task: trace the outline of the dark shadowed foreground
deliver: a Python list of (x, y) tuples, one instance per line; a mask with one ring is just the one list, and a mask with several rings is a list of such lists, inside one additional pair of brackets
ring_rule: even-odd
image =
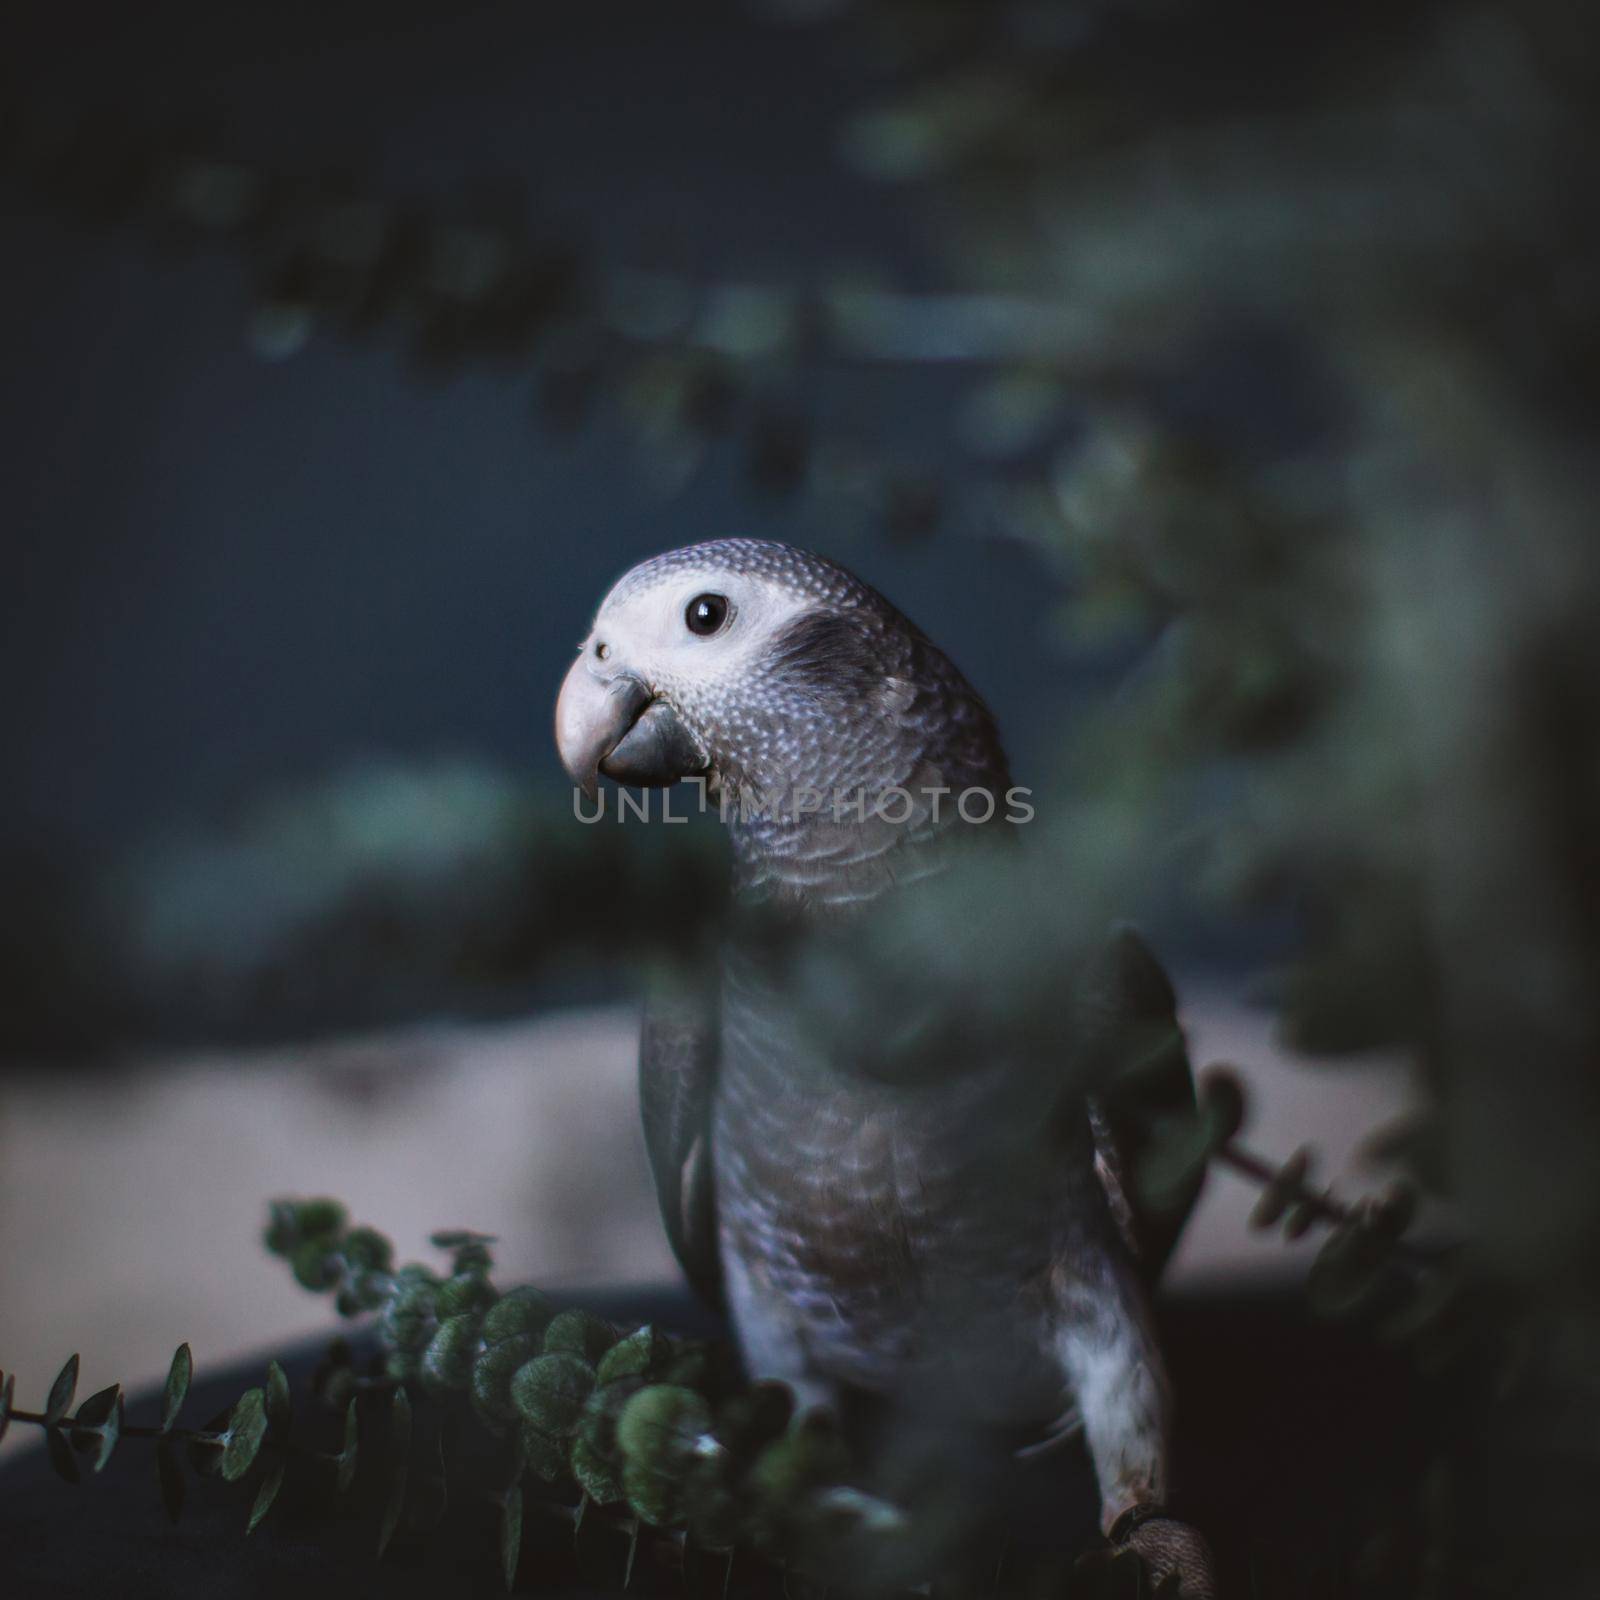
[[(1425, 1411), (1400, 1356), (1307, 1317), (1296, 1294), (1179, 1296), (1162, 1307), (1166, 1348), (1184, 1400), (1179, 1429), (1180, 1504), (1212, 1537), (1226, 1593), (1314, 1600), (1356, 1592), (1393, 1597), (1419, 1595), (1415, 1551), (1365, 1549), (1351, 1534), (1376, 1529), (1375, 1512), (1418, 1497), (1424, 1434), (1449, 1423)], [(359, 1483), (351, 1504), (332, 1514), (322, 1503), (289, 1498), (270, 1524), (245, 1540), (241, 1496), (210, 1480), (197, 1483), (177, 1529), (165, 1520), (149, 1451), (124, 1446), (101, 1478), (74, 1492), (57, 1480), (39, 1451), (0, 1472), (8, 1575), (16, 1593), (41, 1596), (206, 1594), (224, 1600), (293, 1591), (304, 1598), (381, 1592), (392, 1597), (503, 1594), (493, 1510), (488, 1504), (450, 1507), (448, 1524), (425, 1536), (400, 1535), (380, 1569), (371, 1559), (379, 1513), (370, 1484)], [(1064, 1540), (1073, 1521), (1092, 1531), (1095, 1507), (1085, 1459), (1069, 1448), (1018, 1469), (1019, 1556), (1033, 1539)], [(574, 1565), (570, 1525), (530, 1513), (520, 1579), (557, 1592), (596, 1592), (618, 1587), (604, 1549)], [(678, 1294), (607, 1291), (585, 1301), (623, 1325), (646, 1320), (690, 1330), (706, 1328), (704, 1315)], [(198, 1416), (225, 1405), (260, 1374), (245, 1367), (199, 1383), (189, 1403)], [(304, 1385), (322, 1347), (304, 1344), (287, 1369), (297, 1391)], [(670, 1575), (640, 1570), (633, 1586), (644, 1592), (671, 1592)], [(1355, 1588), (1378, 1562), (1390, 1576), (1384, 1586)], [(155, 1411), (156, 1397), (149, 1393), (130, 1404), (130, 1419)], [(330, 1448), (338, 1429), (331, 1414), (324, 1419)]]

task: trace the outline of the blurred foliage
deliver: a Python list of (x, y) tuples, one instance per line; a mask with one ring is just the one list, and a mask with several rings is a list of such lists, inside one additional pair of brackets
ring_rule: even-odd
[[(19, 117), (7, 158), (46, 205), (139, 222), (176, 241), (226, 240), (248, 257), (261, 285), (251, 335), (264, 357), (288, 355), (319, 327), (353, 337), (397, 329), (425, 371), (488, 358), (532, 363), (545, 425), (577, 427), (601, 404), (628, 418), (670, 482), (682, 482), (712, 439), (737, 438), (757, 489), (845, 494), (875, 508), (886, 534), (923, 539), (939, 525), (1024, 542), (1059, 583), (1061, 628), (1074, 649), (1127, 639), (1147, 647), (1142, 670), (1070, 759), (1076, 798), (1047, 829), (1028, 880), (991, 888), (975, 932), (940, 944), (942, 970), (1003, 977), (993, 1003), (1022, 1018), (1043, 974), (1100, 914), (1137, 906), (1154, 878), (1180, 874), (1224, 909), (1288, 908), (1303, 936), (1271, 988), (1290, 1041), (1328, 1057), (1385, 1045), (1415, 1063), (1421, 1108), (1381, 1144), (1458, 1222), (1465, 1293), (1494, 1332), (1466, 1424), (1438, 1442), (1425, 1594), (1591, 1592), (1600, 1578), (1587, 1528), (1600, 1474), (1600, 875), (1600, 545), (1594, 537), (1597, 266), (1592, 174), (1600, 42), (1583, 9), (1555, 1), (1267, 8), (1238, 0), (964, 4), (953, 0), (846, 0), (830, 5), (768, 4), (788, 22), (823, 19), (876, 63), (883, 94), (840, 131), (840, 154), (864, 173), (925, 189), (960, 293), (914, 295), (844, 276), (819, 288), (681, 281), (594, 262), (499, 219), (436, 217), (350, 189), (253, 170), (193, 141), (160, 143), (68, 115)], [(937, 463), (896, 461), (810, 412), (795, 374), (834, 360), (957, 365), (973, 377), (957, 440)], [(1347, 1229), (1313, 1285), (1330, 1304), (1357, 1306), (1378, 1230)], [(657, 902), (567, 827), (562, 850), (607, 873), (647, 942)], [(1290, 1185), (1262, 1211), (1295, 1230), (1314, 1214)], [(519, 957), (549, 949), (534, 927), (561, 894), (532, 904)], [(520, 861), (562, 880), (529, 828)]]
[[(194, 1473), (244, 1485), (246, 1534), (263, 1524), (291, 1478), (301, 1501), (347, 1501), (373, 1521), (378, 1556), (396, 1539), (456, 1544), (458, 1572), (485, 1526), (444, 1525), (448, 1505), (489, 1506), (505, 1589), (550, 1589), (578, 1580), (599, 1589), (662, 1588), (697, 1596), (792, 1594), (797, 1584), (879, 1595), (923, 1593), (930, 1577), (953, 1593), (1101, 1600), (1168, 1593), (1169, 1583), (1152, 1583), (1131, 1547), (1063, 1546), (1056, 1505), (1048, 1540), (1030, 1539), (1013, 1469), (999, 1474), (977, 1435), (943, 1440), (938, 1417), (922, 1417), (914, 1449), (937, 1451), (937, 1472), (861, 1446), (873, 1424), (824, 1410), (800, 1414), (785, 1384), (746, 1381), (730, 1346), (673, 1336), (648, 1325), (626, 1331), (581, 1308), (562, 1307), (531, 1285), (499, 1291), (491, 1281), (491, 1237), (461, 1229), (432, 1236), (448, 1266), (396, 1265), (391, 1241), (370, 1227), (352, 1225), (339, 1202), (321, 1198), (272, 1202), (263, 1241), (305, 1289), (332, 1295), (340, 1315), (368, 1323), (361, 1356), (342, 1338), (330, 1344), (298, 1412), (283, 1366), (271, 1360), (265, 1378), (199, 1428), (179, 1423), (194, 1373), (188, 1345), (175, 1351), (153, 1424), (126, 1423), (120, 1384), (74, 1405), (79, 1358), (68, 1359), (37, 1413), (15, 1406), (15, 1377), (0, 1374), (0, 1435), (14, 1421), (42, 1429), (56, 1473), (78, 1487), (82, 1461), (99, 1474), (124, 1438), (152, 1441), (162, 1505), (177, 1523)], [(1242, 1157), (1231, 1143), (1244, 1109), (1238, 1085), (1214, 1071), (1193, 1124), (1208, 1131), (1197, 1159)], [(1360, 1232), (1381, 1243), (1365, 1269), (1384, 1266), (1403, 1221), (1387, 1231), (1302, 1188), (1297, 1170), (1264, 1171), (1275, 1188), (1342, 1221), (1334, 1240)], [(952, 1447), (974, 1455), (964, 1471), (949, 1456)]]

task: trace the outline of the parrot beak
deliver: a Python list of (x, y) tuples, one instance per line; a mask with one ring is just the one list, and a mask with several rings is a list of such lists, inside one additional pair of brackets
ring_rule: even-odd
[(587, 658), (581, 655), (568, 671), (557, 700), (554, 730), (559, 756), (569, 776), (592, 800), (600, 772), (622, 783), (648, 787), (665, 786), (704, 770), (708, 760), (673, 711), (640, 678), (623, 671), (607, 679), (596, 676)]

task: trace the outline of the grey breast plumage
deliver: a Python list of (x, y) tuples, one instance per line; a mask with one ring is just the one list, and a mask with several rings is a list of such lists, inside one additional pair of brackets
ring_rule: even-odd
[[(1116, 1105), (1086, 1109), (1078, 1098), (1015, 1106), (1016, 1082), (1004, 1063), (972, 1062), (959, 1083), (928, 1094), (864, 1082), (811, 1057), (790, 995), (752, 958), (731, 950), (719, 1000), (651, 1008), (643, 1027), (640, 1068), (646, 1137), (668, 1234), (690, 1280), (709, 1297), (720, 1293), (718, 1226), (797, 1307), (816, 1301), (856, 1342), (890, 1347), (907, 1332), (900, 1299), (933, 1260), (953, 1275), (1016, 1276), (1048, 1255), (1051, 1211), (1081, 1200), (1070, 1191), (1091, 1159), (1116, 1221), (1153, 1271), (1170, 1248), (1170, 1222), (1139, 1216), (1127, 1175), (1143, 1134), (1141, 1118)], [(752, 690), (742, 747), (727, 754), (748, 761), (751, 737), (767, 741), (802, 782), (835, 778), (843, 785), (1008, 789), (1011, 777), (988, 709), (945, 656), (881, 597), (845, 573), (807, 570), (807, 581), (835, 605), (806, 614), (775, 643)], [(954, 834), (923, 817), (908, 825), (833, 825), (825, 814), (798, 829), (758, 815), (733, 825), (737, 872), (745, 903), (780, 900), (812, 918), (873, 902), (889, 888), (937, 869)], [(1152, 1036), (1176, 1036), (1172, 991), (1154, 958), (1130, 930), (1117, 931), (1074, 988), (1081, 1051), (1108, 1059), (1145, 1050)], [(1007, 1194), (978, 1201), (972, 1186), (1007, 1160)], [(1193, 1092), (1180, 1051), (1176, 1097)], [(777, 559), (741, 541), (737, 559)], [(1060, 1131), (1054, 1147), (1034, 1136), (1041, 1122)], [(989, 1148), (1016, 1128), (1015, 1152)], [(1062, 1081), (1081, 1082), (1082, 1061)]]

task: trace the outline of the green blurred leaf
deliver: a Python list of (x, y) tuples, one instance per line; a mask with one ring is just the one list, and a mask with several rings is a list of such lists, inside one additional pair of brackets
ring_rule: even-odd
[(266, 1436), (267, 1424), (265, 1391), (260, 1388), (252, 1388), (242, 1395), (231, 1412), (223, 1446), (221, 1474), (227, 1482), (234, 1482), (243, 1477), (254, 1463)]
[(78, 1466), (66, 1439), (57, 1428), (48, 1428), (45, 1435), (48, 1452), (52, 1467), (68, 1484), (78, 1485), (80, 1478)]
[[(450, 1494), (449, 1472), (446, 1464), (444, 1430), (435, 1427), (425, 1451), (428, 1458), (425, 1471), (420, 1478), (421, 1495), (418, 1494), (419, 1478), (414, 1473), (411, 1482), (411, 1499), (408, 1515), (408, 1527), (420, 1533), (429, 1533), (441, 1524), (448, 1509)], [(518, 1476), (521, 1469), (519, 1456)]]
[(282, 1486), (286, 1469), (286, 1459), (280, 1455), (269, 1466), (259, 1486), (248, 1518), (246, 1530), (247, 1535), (254, 1532), (272, 1508)]
[(630, 1398), (617, 1420), (617, 1443), (626, 1460), (657, 1471), (665, 1471), (692, 1459), (711, 1430), (711, 1414), (702, 1396), (682, 1387), (657, 1384), (640, 1390)]
[(97, 1473), (103, 1470), (120, 1438), (123, 1413), (123, 1393), (120, 1385), (112, 1385), (84, 1401), (73, 1418), (72, 1443), (79, 1450), (92, 1450), (91, 1469)]
[(292, 1406), (288, 1380), (279, 1362), (274, 1359), (269, 1362), (265, 1394), (265, 1412), (269, 1430), (275, 1438), (288, 1434), (292, 1419)]
[(495, 1236), (466, 1230), (447, 1230), (430, 1235), (430, 1241), (435, 1247), (452, 1252), (452, 1274), (457, 1275), (471, 1271), (486, 1272), (492, 1264), (490, 1246), (497, 1242)]
[(481, 1333), (481, 1320), (477, 1314), (469, 1312), (448, 1317), (438, 1328), (423, 1354), (422, 1369), (424, 1380), (436, 1389), (455, 1390), (465, 1388), (469, 1383)]
[(732, 1551), (721, 1548), (710, 1548), (691, 1538), (685, 1542), (683, 1553), (683, 1576), (689, 1600), (727, 1600), (734, 1561)]
[(672, 1353), (672, 1342), (646, 1324), (612, 1346), (599, 1361), (596, 1373), (596, 1385), (604, 1386), (624, 1377), (648, 1377), (657, 1372)]
[(192, 1378), (192, 1355), (189, 1344), (182, 1343), (176, 1350), (171, 1361), (163, 1392), (160, 1426), (163, 1433), (171, 1432), (189, 1390)]
[(1313, 1307), (1324, 1316), (1343, 1316), (1355, 1314), (1377, 1300), (1389, 1280), (1391, 1249), (1389, 1240), (1359, 1222), (1337, 1227), (1318, 1252), (1307, 1278), (1307, 1295)]
[(72, 1402), (78, 1377), (79, 1357), (75, 1352), (67, 1361), (56, 1377), (49, 1392), (44, 1414), (46, 1427), (52, 1429), (65, 1415)]
[(412, 1428), (412, 1407), (403, 1387), (394, 1392), (391, 1406), (388, 1469), (388, 1486), (377, 1545), (377, 1554), (381, 1557), (388, 1546), (398, 1526), (404, 1508)]
[(332, 1247), (332, 1241), (326, 1237), (312, 1237), (296, 1245), (289, 1254), (290, 1268), (297, 1283), (311, 1292), (322, 1292), (337, 1282), (338, 1270)]
[(570, 1469), (567, 1448), (564, 1442), (523, 1424), (520, 1442), (526, 1467), (546, 1482), (555, 1482), (567, 1476)]
[(269, 1202), (268, 1211), (269, 1220), (263, 1236), (263, 1241), (270, 1254), (285, 1256), (298, 1240), (298, 1227), (294, 1202), (279, 1199)]
[(523, 1365), (513, 1376), (510, 1387), (512, 1401), (522, 1418), (540, 1431), (558, 1437), (567, 1437), (575, 1430), (584, 1405), (594, 1386), (594, 1369), (585, 1361), (570, 1353), (554, 1353), (539, 1356)]
[(1303, 1189), (1311, 1167), (1312, 1153), (1309, 1146), (1301, 1146), (1285, 1161), (1262, 1191), (1250, 1215), (1250, 1226), (1259, 1229), (1271, 1228), (1284, 1216)]
[(1021, 455), (1040, 444), (1061, 415), (1066, 393), (1058, 373), (1040, 368), (1019, 368), (1001, 372), (974, 390), (964, 405), (960, 425), (967, 446), (980, 456), (1003, 459)]
[(1212, 1155), (1239, 1131), (1244, 1115), (1243, 1090), (1233, 1072), (1220, 1068), (1210, 1068), (1201, 1076), (1196, 1114), (1159, 1120), (1137, 1162), (1134, 1183), (1142, 1204), (1159, 1214), (1185, 1206), (1205, 1173)]
[(526, 1285), (507, 1291), (486, 1312), (483, 1324), (483, 1339), (491, 1346), (524, 1334), (541, 1339), (555, 1312), (548, 1298), (539, 1291)]
[(234, 1409), (230, 1406), (225, 1408), (208, 1421), (196, 1434), (189, 1437), (187, 1444), (188, 1457), (194, 1470), (203, 1475), (210, 1476), (220, 1473), (224, 1448)]
[(622, 1587), (625, 1592), (630, 1587), (637, 1560), (640, 1532), (640, 1526), (638, 1520), (631, 1520), (626, 1532), (626, 1555), (622, 1579)]
[(470, 1388), (474, 1409), (492, 1430), (499, 1431), (517, 1414), (511, 1396), (511, 1383), (516, 1371), (540, 1354), (540, 1339), (535, 1333), (521, 1333), (503, 1339), (478, 1355), (471, 1367)]
[(158, 1440), (156, 1450), (156, 1461), (162, 1501), (170, 1521), (176, 1525), (180, 1517), (186, 1493), (186, 1485), (174, 1440), (169, 1437)]
[(523, 1492), (520, 1481), (508, 1487), (503, 1499), (500, 1526), (500, 1555), (502, 1577), (507, 1593), (513, 1590), (520, 1557), (523, 1520)]
[(576, 1355), (591, 1364), (597, 1363), (618, 1339), (618, 1329), (603, 1319), (583, 1310), (567, 1310), (557, 1315), (546, 1329), (544, 1347), (546, 1353)]
[(308, 1238), (329, 1236), (337, 1233), (347, 1222), (346, 1208), (339, 1201), (329, 1198), (314, 1198), (294, 1203), (295, 1223), (301, 1236)]
[(493, 1245), (499, 1241), (495, 1234), (477, 1234), (469, 1227), (447, 1227), (427, 1236), (427, 1241), (437, 1250), (467, 1250), (470, 1246)]
[(421, 1351), (432, 1337), (437, 1297), (436, 1284), (407, 1278), (403, 1271), (397, 1280), (396, 1287), (380, 1314), (378, 1326), (380, 1338), (386, 1346), (399, 1351)]
[(336, 1459), (336, 1488), (341, 1494), (347, 1492), (353, 1483), (358, 1460), (359, 1428), (357, 1400), (352, 1396), (345, 1408), (342, 1447)]
[(762, 1450), (752, 1466), (748, 1481), (761, 1517), (769, 1532), (788, 1523), (813, 1489), (838, 1483), (848, 1476), (850, 1457), (834, 1423), (824, 1414), (812, 1412)]
[(1467, 1287), (1458, 1270), (1447, 1263), (1441, 1263), (1409, 1282), (1400, 1304), (1379, 1320), (1375, 1329), (1381, 1338), (1397, 1342), (1414, 1339), (1426, 1334), (1443, 1331), (1461, 1317), (1467, 1301)]
[(600, 1592), (614, 1594), (624, 1589), (630, 1573), (631, 1557), (626, 1525), (614, 1515), (599, 1509), (586, 1497), (581, 1500), (574, 1526), (573, 1552), (578, 1571), (585, 1584)]
[(604, 1506), (620, 1502), (624, 1497), (624, 1490), (619, 1477), (612, 1464), (599, 1455), (587, 1441), (580, 1437), (572, 1441), (570, 1452), (570, 1469), (579, 1486), (594, 1503)]
[(1307, 1201), (1299, 1201), (1290, 1205), (1284, 1219), (1283, 1230), (1286, 1239), (1293, 1242), (1305, 1236), (1318, 1220), (1318, 1213), (1314, 1206)]
[(497, 1294), (481, 1267), (455, 1273), (438, 1287), (436, 1298), (437, 1314), (442, 1318), (452, 1319), (462, 1314), (471, 1314), (479, 1318), (496, 1302)]
[(351, 1229), (343, 1238), (341, 1249), (352, 1268), (372, 1272), (387, 1273), (392, 1265), (393, 1247), (388, 1238), (368, 1226)]

